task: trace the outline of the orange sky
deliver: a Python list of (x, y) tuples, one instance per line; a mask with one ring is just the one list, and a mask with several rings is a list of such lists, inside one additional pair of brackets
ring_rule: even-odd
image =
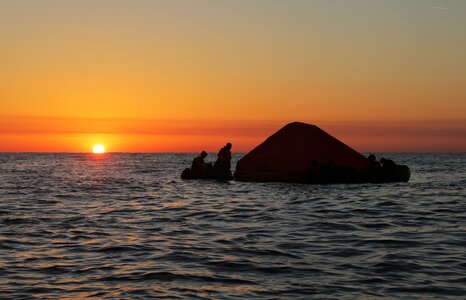
[(228, 141), (233, 142), (235, 151), (248, 151), (288, 122), (299, 121), (316, 124), (359, 151), (466, 151), (466, 2), (460, 1), (347, 1), (277, 1), (273, 0), (185, 1), (9, 1), (0, 2), (0, 151), (88, 152), (96, 142), (104, 144), (109, 152), (139, 152), (216, 151)]

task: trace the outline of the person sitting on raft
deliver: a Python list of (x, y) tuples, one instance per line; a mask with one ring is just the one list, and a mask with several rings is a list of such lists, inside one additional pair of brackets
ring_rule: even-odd
[(370, 154), (368, 157), (369, 163), (369, 168), (373, 169), (377, 169), (381, 168), (381, 164), (377, 161), (375, 156), (374, 154)]
[(231, 163), (231, 151), (232, 145), (231, 143), (227, 143), (224, 147), (219, 150), (217, 160), (214, 165), (215, 169), (220, 172), (230, 173)]
[(206, 167), (204, 160), (207, 155), (207, 152), (203, 151), (200, 154), (200, 155), (193, 159), (191, 169), (192, 172), (196, 174), (200, 174), (205, 171)]
[(381, 157), (380, 162), (381, 164), (383, 169), (390, 170), (391, 170), (395, 169), (396, 165), (396, 164), (393, 160), (382, 158)]

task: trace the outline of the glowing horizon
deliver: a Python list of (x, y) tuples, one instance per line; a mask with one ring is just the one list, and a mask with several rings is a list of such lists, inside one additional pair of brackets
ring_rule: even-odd
[[(215, 152), (228, 141), (233, 142), (233, 152), (248, 152), (287, 123), (295, 120), (256, 121), (240, 120), (231, 121), (221, 120), (202, 121), (194, 120), (182, 120), (106, 119), (92, 119), (32, 117), (9, 117), (1, 119), (0, 126), (6, 131), (0, 131), (0, 136), (8, 143), (3, 144), (3, 151), (10, 152), (89, 152), (89, 148), (98, 143), (105, 144), (108, 152), (198, 152), (202, 150)], [(455, 120), (446, 121), (404, 122), (376, 122), (326, 121), (296, 120), (314, 124), (361, 152), (464, 152), (466, 122)], [(437, 142), (437, 147), (430, 146), (433, 138)], [(96, 128), (99, 133), (94, 133)]]

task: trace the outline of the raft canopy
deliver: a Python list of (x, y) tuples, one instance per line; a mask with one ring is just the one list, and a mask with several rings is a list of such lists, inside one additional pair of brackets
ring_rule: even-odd
[(294, 122), (288, 124), (267, 139), (238, 161), (235, 174), (235, 179), (242, 181), (302, 181), (304, 178), (318, 174), (324, 169), (329, 167), (344, 168), (356, 170), (364, 170), (369, 168), (368, 159), (345, 144), (316, 126), (299, 122)]

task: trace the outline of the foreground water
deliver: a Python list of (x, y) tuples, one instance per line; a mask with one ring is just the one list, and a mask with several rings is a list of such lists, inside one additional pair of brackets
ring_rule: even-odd
[(0, 297), (12, 299), (39, 298), (165, 298), (232, 299), (236, 298), (285, 299), (333, 298), (338, 299), (370, 298), (466, 298), (466, 154), (391, 154), (387, 157), (411, 166), (413, 179), (408, 183), (351, 185), (318, 185), (200, 181), (184, 181), (179, 178), (180, 171), (191, 162), (191, 154), (108, 154), (101, 156), (82, 154), (0, 154)]

